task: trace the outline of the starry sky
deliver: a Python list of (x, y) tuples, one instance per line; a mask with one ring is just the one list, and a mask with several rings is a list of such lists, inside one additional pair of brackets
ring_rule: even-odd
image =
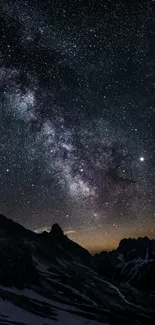
[(14, 0), (7, 1), (2, 0), (0, 6), (0, 33), (1, 37), (0, 56), (0, 212), (27, 227), (38, 232), (50, 228), (54, 222), (58, 222), (69, 237), (93, 252), (116, 247), (122, 237), (155, 236), (155, 1), (95, 0), (88, 2), (82, 0), (30, 1)]

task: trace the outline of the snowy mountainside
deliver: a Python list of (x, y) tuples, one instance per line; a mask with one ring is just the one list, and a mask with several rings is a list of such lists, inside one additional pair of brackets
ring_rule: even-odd
[(136, 289), (125, 283), (123, 285), (119, 282), (116, 283), (99, 274), (95, 263), (96, 259), (89, 254), (89, 252), (66, 237), (61, 229), (56, 223), (52, 228), (50, 233), (37, 234), (30, 231), (8, 219), (0, 215), (0, 320), (0, 324), (62, 324), (83, 324), (98, 325), (96, 324), (123, 325), (153, 325), (155, 318), (155, 297), (153, 292), (148, 294)]

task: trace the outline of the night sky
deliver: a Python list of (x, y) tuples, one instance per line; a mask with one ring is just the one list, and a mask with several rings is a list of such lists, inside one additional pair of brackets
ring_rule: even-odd
[(87, 2), (82, 0), (38, 1), (11, 1), (1, 0), (0, 33), (1, 38), (0, 53), (0, 212), (29, 228), (38, 231), (49, 229), (53, 223), (58, 222), (68, 236), (93, 252), (103, 249), (111, 249), (117, 246), (120, 238), (143, 236), (155, 237), (155, 1), (96, 0)]

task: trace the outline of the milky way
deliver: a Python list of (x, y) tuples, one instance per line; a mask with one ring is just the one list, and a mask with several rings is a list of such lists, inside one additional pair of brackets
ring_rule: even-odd
[(155, 35), (155, 4), (153, 0), (145, 3), (139, 2), (95, 2), (87, 7), (84, 1), (71, 2), (55, 1), (52, 5), (49, 1), (39, 2), (34, 1), (30, 6), (29, 1), (2, 1), (0, 24), (1, 33), (0, 66), (0, 118), (1, 122), (0, 135), (0, 205), (2, 213), (28, 227), (37, 231), (49, 228), (53, 222), (58, 222), (69, 236), (83, 245), (94, 250), (115, 247), (122, 237), (146, 235), (153, 237), (155, 229), (155, 188), (155, 145), (154, 119), (155, 115), (155, 57), (154, 53)]

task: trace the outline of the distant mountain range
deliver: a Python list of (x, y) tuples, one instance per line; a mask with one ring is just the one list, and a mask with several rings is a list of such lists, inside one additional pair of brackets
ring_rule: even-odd
[(110, 252), (103, 252), (92, 257), (88, 251), (69, 239), (63, 232), (57, 223), (53, 225), (50, 232), (45, 232), (37, 234), (29, 230), (7, 218), (0, 214), (0, 324), (44, 324), (48, 325), (53, 324), (67, 325), (90, 324), (90, 325), (105, 324), (113, 325), (117, 324), (124, 325), (150, 325), (155, 323), (155, 241), (147, 238), (129, 239), (122, 239), (117, 250)]
[(121, 240), (117, 250), (110, 252), (102, 252), (94, 256), (95, 261), (95, 265), (100, 275), (105, 276), (109, 279), (130, 283), (133, 286), (143, 290), (155, 290), (155, 282), (154, 278), (155, 272), (155, 240), (151, 240), (146, 237), (144, 238), (132, 239), (130, 238)]

